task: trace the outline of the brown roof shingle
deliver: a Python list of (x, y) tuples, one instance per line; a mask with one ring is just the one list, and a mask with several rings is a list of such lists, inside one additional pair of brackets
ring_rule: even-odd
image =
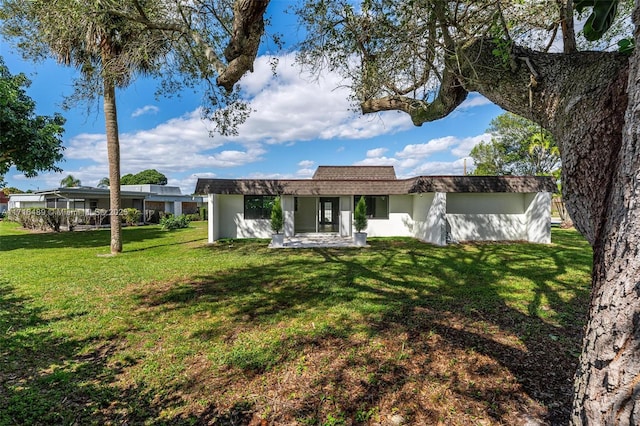
[(350, 180), (395, 180), (396, 176), (395, 171), (393, 166), (319, 166), (311, 179), (316, 180), (341, 180), (345, 181)]
[(419, 193), (446, 192), (469, 193), (496, 192), (513, 192), (520, 193), (555, 192), (555, 183), (551, 177), (489, 176), (420, 176), (408, 179), (374, 180), (338, 180), (334, 179), (274, 180), (240, 179), (199, 179), (196, 186), (195, 194), (280, 195), (393, 195)]

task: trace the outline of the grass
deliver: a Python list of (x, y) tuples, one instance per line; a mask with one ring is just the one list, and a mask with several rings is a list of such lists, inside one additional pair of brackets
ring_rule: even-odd
[(368, 249), (268, 250), (266, 241), (223, 241), (207, 246), (204, 223), (193, 223), (189, 229), (166, 232), (156, 227), (124, 228), (124, 253), (108, 258), (109, 232), (105, 230), (55, 234), (28, 233), (7, 222), (0, 222), (0, 424), (289, 424), (314, 425), (377, 424), (400, 419), (409, 424), (519, 424), (533, 417), (552, 424), (566, 422), (590, 283), (591, 250), (579, 234), (571, 230), (553, 229), (553, 245), (509, 244), (470, 244), (436, 247), (408, 239), (370, 239)]

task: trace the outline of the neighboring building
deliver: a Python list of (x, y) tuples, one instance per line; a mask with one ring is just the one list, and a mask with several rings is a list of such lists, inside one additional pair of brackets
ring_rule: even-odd
[(6, 196), (2, 190), (0, 190), (0, 213), (3, 213), (8, 210), (8, 205), (9, 199), (7, 195)]
[(271, 204), (275, 196), (280, 196), (285, 220), (284, 236), (306, 233), (328, 232), (347, 237), (353, 235), (353, 210), (360, 196), (365, 196), (369, 218), (367, 232), (369, 236), (405, 236), (440, 245), (451, 241), (502, 240), (521, 240), (542, 243), (551, 243), (550, 226), (551, 196), (555, 188), (553, 180), (547, 177), (420, 176), (407, 179), (397, 179), (392, 166), (319, 166), (312, 179), (282, 180), (238, 179), (198, 179), (195, 193), (208, 196), (208, 241), (212, 242), (221, 238), (267, 238), (271, 235), (269, 215)]
[[(10, 194), (8, 209), (15, 208), (43, 207), (54, 208), (61, 208), (81, 210), (88, 214), (94, 213), (96, 209), (103, 209), (107, 210), (110, 208), (109, 189), (86, 187), (73, 187), (39, 191), (28, 194)], [(156, 185), (122, 185), (121, 190), (121, 208), (135, 208), (144, 212), (155, 211), (169, 213), (176, 215), (197, 213), (203, 202), (202, 197), (193, 197), (189, 195), (183, 195), (179, 187)]]

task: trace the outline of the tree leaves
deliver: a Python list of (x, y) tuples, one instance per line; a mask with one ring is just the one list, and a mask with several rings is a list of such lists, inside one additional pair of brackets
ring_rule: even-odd
[(25, 89), (30, 83), (24, 74), (11, 75), (0, 56), (0, 188), (3, 184), (3, 177), (12, 165), (29, 177), (36, 176), (38, 171), (57, 171), (61, 170), (54, 164), (62, 159), (63, 155), (62, 136), (65, 120), (59, 113), (52, 116), (40, 116), (35, 114), (36, 107), (35, 103), (26, 93)]
[(616, 16), (618, 4), (619, 0), (575, 0), (575, 9), (578, 13), (582, 13), (587, 8), (592, 7), (592, 12), (585, 24), (583, 30), (585, 38), (590, 41), (595, 41), (601, 38), (604, 34), (612, 25)]

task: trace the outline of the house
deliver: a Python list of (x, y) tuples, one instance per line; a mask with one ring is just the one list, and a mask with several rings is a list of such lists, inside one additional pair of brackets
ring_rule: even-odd
[(0, 215), (8, 210), (8, 206), (9, 198), (1, 189), (0, 192)]
[(370, 237), (411, 237), (440, 246), (452, 241), (505, 240), (521, 240), (539, 243), (550, 243), (550, 222), (551, 196), (556, 186), (550, 177), (480, 176), (419, 176), (406, 179), (397, 179), (393, 166), (320, 166), (311, 179), (270, 180), (266, 179), (198, 179), (195, 193), (208, 196), (208, 237), (209, 243), (221, 238), (268, 238), (271, 234), (269, 215), (274, 198), (280, 196), (283, 209), (285, 237), (305, 233), (333, 233), (345, 237), (354, 235), (353, 212), (359, 197), (364, 196), (367, 205), (368, 225), (366, 231)]
[[(60, 208), (81, 210), (88, 214), (94, 213), (96, 209), (110, 209), (109, 189), (89, 187), (71, 187), (46, 190), (25, 194), (11, 194), (8, 205), (9, 209), (14, 208), (28, 208), (33, 207)], [(121, 185), (121, 208), (134, 208), (146, 212), (155, 211), (169, 213), (176, 215), (197, 213), (203, 202), (202, 197), (195, 197), (188, 195), (183, 195), (179, 187), (159, 185)]]

